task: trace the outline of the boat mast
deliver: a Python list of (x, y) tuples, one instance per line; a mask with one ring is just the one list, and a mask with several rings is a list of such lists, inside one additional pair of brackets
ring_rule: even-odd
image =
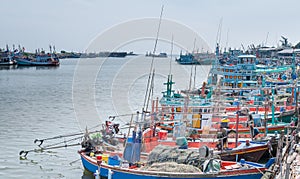
[[(150, 98), (151, 92), (153, 95), (153, 91), (150, 90), (153, 88), (153, 84), (154, 80), (152, 79), (154, 76), (154, 71), (155, 73), (154, 66), (154, 61), (155, 55), (153, 55), (152, 57), (150, 69), (147, 85), (146, 91), (144, 99), (143, 111), (147, 111), (148, 110), (149, 100), (150, 102)], [(158, 28), (156, 36), (155, 45), (154, 44), (153, 54), (157, 53), (156, 52), (157, 45), (158, 41), (159, 34), (161, 23), (163, 11), (164, 6), (162, 6), (158, 27)], [(145, 115), (144, 116), (145, 118)]]
[(170, 59), (169, 63), (170, 61), (169, 66), (169, 75), (171, 75), (172, 71), (172, 64), (173, 50), (173, 45), (174, 37), (172, 33), (171, 49)]

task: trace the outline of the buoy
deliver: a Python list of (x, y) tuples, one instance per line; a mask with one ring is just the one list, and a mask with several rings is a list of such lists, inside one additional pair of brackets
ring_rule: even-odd
[(95, 179), (100, 179), (100, 173), (97, 169), (95, 173), (94, 172)]
[(108, 179), (112, 179), (112, 175), (113, 173), (111, 169), (109, 169), (108, 172)]

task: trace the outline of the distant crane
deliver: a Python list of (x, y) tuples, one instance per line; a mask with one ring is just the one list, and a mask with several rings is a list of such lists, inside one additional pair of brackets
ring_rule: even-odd
[(284, 40), (280, 40), (280, 42), (281, 42), (283, 47), (288, 47), (288, 38), (287, 38), (283, 36), (280, 37)]

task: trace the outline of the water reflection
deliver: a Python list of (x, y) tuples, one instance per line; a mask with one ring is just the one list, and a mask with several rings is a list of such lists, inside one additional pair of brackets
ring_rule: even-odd
[(17, 67), (17, 65), (0, 65), (0, 70), (5, 70), (16, 69)]
[[(94, 177), (93, 173), (89, 172), (88, 170), (84, 169), (82, 177), (82, 179), (94, 179)], [(102, 178), (102, 177), (101, 176), (101, 178)]]
[(0, 70), (13, 70), (18, 69), (22, 70), (27, 69), (42, 70), (52, 70), (57, 69), (60, 67), (58, 66), (26, 66), (10, 65), (0, 65)]
[(57, 69), (60, 67), (58, 66), (17, 66), (17, 69), (23, 70), (24, 69), (28, 69), (43, 70), (52, 70)]

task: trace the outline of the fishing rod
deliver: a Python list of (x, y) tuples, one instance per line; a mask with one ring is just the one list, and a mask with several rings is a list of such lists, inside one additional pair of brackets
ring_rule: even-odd
[(38, 147), (42, 148), (46, 148), (58, 145), (63, 143), (67, 143), (71, 141), (77, 140), (82, 138), (84, 136), (80, 136), (80, 137), (73, 138), (68, 140), (66, 140), (59, 142), (47, 145), (46, 146), (42, 146), (38, 145)]
[(75, 136), (79, 135), (83, 135), (85, 133), (83, 132), (79, 132), (81, 133), (68, 134), (64, 135), (60, 135), (48, 138), (40, 139), (35, 139), (34, 141), (35, 145), (37, 142), (41, 142), (37, 145), (40, 147), (43, 143), (44, 141), (49, 140), (57, 139), (67, 137)]
[(68, 146), (68, 144), (57, 146), (50, 147), (46, 148), (42, 148), (27, 150), (23, 150), (19, 152), (20, 157), (25, 158), (26, 158), (27, 154), (30, 152), (42, 152), (46, 150), (55, 149), (66, 147), (64, 148), (69, 147), (80, 145), (82, 144), (80, 143), (75, 143), (73, 144), (69, 144)]
[[(57, 139), (61, 138), (68, 137), (76, 136), (85, 134), (87, 132), (81, 132), (79, 133), (68, 134), (64, 135), (60, 135), (48, 138), (40, 139), (36, 139), (35, 138), (34, 143), (41, 142), (37, 145), (40, 147), (43, 143), (44, 141), (49, 140)], [(91, 133), (102, 132), (98, 130), (99, 131), (88, 132)]]
[[(20, 151), (19, 154), (21, 157), (26, 157), (29, 152), (41, 152), (45, 150), (55, 149), (60, 148), (74, 146), (81, 145), (81, 143), (80, 142), (71, 144), (66, 144), (69, 142), (80, 139), (84, 136), (77, 137), (70, 139), (66, 140), (56, 143), (45, 146), (41, 146), (44, 140), (48, 140), (55, 139), (62, 137), (66, 137), (74, 136), (82, 134), (86, 134), (84, 133), (78, 133), (74, 135), (69, 134), (67, 135), (62, 135), (49, 138), (41, 140), (37, 139), (35, 141), (36, 144), (36, 141), (40, 141), (41, 143), (37, 146), (41, 148), (36, 149), (26, 150), (24, 150)], [(93, 133), (102, 132), (100, 131), (91, 131), (93, 132), (89, 132), (89, 134)], [(61, 144), (64, 143), (63, 145), (58, 145)]]

